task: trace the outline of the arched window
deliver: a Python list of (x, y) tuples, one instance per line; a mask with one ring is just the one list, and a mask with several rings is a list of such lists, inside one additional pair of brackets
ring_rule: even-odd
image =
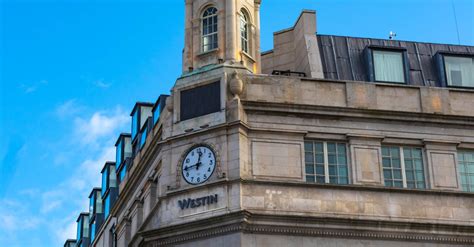
[(202, 18), (202, 52), (206, 52), (218, 48), (218, 24), (217, 9), (214, 7), (208, 7), (204, 12)]
[(249, 27), (248, 21), (249, 19), (246, 13), (242, 9), (240, 17), (240, 26), (241, 44), (241, 48), (243, 52), (249, 53), (249, 37), (248, 33)]

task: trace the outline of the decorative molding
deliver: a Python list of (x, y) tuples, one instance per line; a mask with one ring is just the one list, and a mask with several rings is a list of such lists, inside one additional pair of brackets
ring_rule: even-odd
[[(142, 241), (138, 246), (149, 247), (168, 246), (185, 242), (214, 237), (230, 234), (236, 232), (251, 234), (283, 235), (331, 238), (356, 239), (360, 239), (381, 241), (385, 240), (392, 241), (405, 241), (428, 242), (436, 243), (474, 245), (474, 226), (466, 226), (462, 227), (447, 225), (397, 222), (371, 221), (360, 220), (296, 217), (265, 215), (252, 214), (246, 211), (240, 211), (226, 216), (222, 216), (196, 222), (189, 226), (183, 225), (172, 227), (162, 230), (155, 230), (141, 233), (142, 237)], [(302, 224), (309, 222), (315, 223), (318, 225), (302, 227)], [(216, 223), (225, 221), (230, 222), (225, 225), (216, 225)], [(439, 234), (433, 233), (433, 229), (438, 230), (445, 234)], [(398, 226), (400, 231), (392, 230)], [(409, 228), (413, 230), (409, 232), (404, 231)], [(260, 220), (267, 223), (263, 224), (258, 222)], [(355, 229), (350, 226), (359, 227), (359, 229)], [(295, 228), (295, 224), (301, 225)], [(387, 228), (381, 230), (380, 227)], [(177, 232), (182, 234), (176, 235)]]

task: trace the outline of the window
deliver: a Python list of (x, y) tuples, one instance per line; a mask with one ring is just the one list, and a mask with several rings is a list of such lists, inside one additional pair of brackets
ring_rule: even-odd
[(104, 200), (104, 219), (107, 219), (108, 216), (110, 211), (110, 193), (109, 193)]
[(425, 181), (424, 168), (421, 148), (403, 147), (382, 147), (383, 174), (385, 186), (392, 187), (418, 189), (425, 189)]
[(146, 127), (144, 128), (143, 128), (140, 138), (140, 148), (141, 150), (144, 146), (146, 142), (147, 134), (147, 127)]
[(89, 236), (89, 215), (84, 215), (83, 222), (82, 221), (83, 225), (83, 237), (88, 238)]
[(467, 57), (444, 56), (444, 61), (445, 69), (447, 84), (448, 86), (469, 87), (474, 87), (474, 58)]
[(248, 18), (247, 14), (243, 11), (241, 11), (240, 18), (240, 26), (241, 44), (241, 48), (243, 52), (248, 53), (249, 53), (249, 49), (248, 32)]
[(474, 192), (474, 151), (459, 151), (458, 154), (458, 169), (460, 174), (462, 190), (466, 192)]
[(218, 22), (217, 9), (213, 7), (209, 7), (204, 11), (202, 19), (202, 52), (205, 52), (213, 50), (218, 48)]
[(96, 226), (96, 223), (95, 218), (92, 223), (90, 225), (90, 232), (91, 230), (90, 239), (91, 239), (90, 241), (92, 244), (95, 238), (96, 232), (95, 233), (96, 228), (95, 230)]
[(90, 198), (90, 202), (89, 211), (90, 214), (94, 214), (95, 202), (95, 198), (93, 194)]
[(80, 217), (77, 223), (77, 237), (76, 237), (79, 242), (82, 238), (82, 224), (83, 220), (82, 217)]
[(101, 190), (102, 196), (104, 195), (108, 187), (108, 169), (104, 169), (103, 173), (102, 174), (102, 185)]
[(139, 129), (138, 124), (139, 124), (138, 121), (139, 120), (138, 117), (138, 111), (134, 112), (134, 113), (132, 117), (132, 134), (131, 132), (132, 139), (135, 139), (135, 135), (136, 136)]
[(121, 170), (119, 172), (120, 180), (118, 181), (122, 182), (124, 180), (127, 173), (127, 163), (124, 163), (122, 167), (120, 168)]
[(155, 107), (153, 110), (153, 125), (156, 125), (157, 121), (158, 122), (160, 115), (160, 107), (158, 106), (159, 107)]
[(98, 214), (102, 213), (102, 206), (101, 193), (98, 189), (96, 192), (95, 200), (96, 198), (95, 213)]
[(306, 181), (309, 182), (337, 184), (349, 184), (348, 174), (347, 155), (346, 144), (344, 143), (314, 141), (305, 141), (305, 159)]
[(116, 146), (116, 164), (119, 165), (122, 163), (122, 155), (123, 143), (122, 139), (121, 139)]
[(221, 101), (220, 82), (218, 81), (206, 85), (190, 89), (181, 91), (180, 98), (180, 120), (182, 121), (205, 115), (216, 112), (220, 111)]
[(117, 182), (116, 169), (115, 165), (110, 165), (109, 168), (109, 174), (110, 172), (109, 181), (109, 188), (113, 188), (117, 187)]
[(403, 53), (401, 52), (391, 51), (377, 50), (373, 50), (373, 61), (374, 67), (375, 81), (388, 82), (405, 83), (405, 77)]

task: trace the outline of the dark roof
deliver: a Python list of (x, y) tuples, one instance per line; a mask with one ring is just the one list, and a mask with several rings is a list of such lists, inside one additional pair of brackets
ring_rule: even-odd
[(344, 36), (322, 35), (317, 35), (322, 60), (324, 76), (328, 79), (366, 81), (370, 81), (367, 62), (365, 55), (366, 47), (402, 49), (406, 50), (408, 61), (407, 68), (409, 68), (409, 84), (414, 85), (437, 86), (441, 86), (440, 78), (435, 59), (436, 53), (467, 54), (474, 55), (474, 46), (452, 45), (405, 41), (349, 37)]

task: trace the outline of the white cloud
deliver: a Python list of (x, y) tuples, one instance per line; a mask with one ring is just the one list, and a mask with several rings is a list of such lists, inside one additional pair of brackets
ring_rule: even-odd
[(22, 230), (33, 229), (37, 228), (41, 223), (41, 219), (35, 216), (33, 217), (26, 214), (28, 209), (24, 204), (17, 201), (4, 199), (0, 201), (0, 230), (11, 232)]
[(21, 84), (20, 87), (26, 94), (29, 94), (34, 92), (37, 91), (38, 88), (44, 85), (47, 85), (48, 83), (48, 81), (46, 80), (41, 80), (36, 82), (35, 82), (31, 84)]
[(123, 129), (129, 121), (129, 116), (123, 111), (119, 108), (118, 108), (111, 114), (103, 112), (96, 112), (88, 119), (76, 118), (75, 122), (76, 132), (77, 136), (79, 137), (82, 144), (89, 144), (96, 143), (98, 139), (109, 136), (114, 133), (120, 128)]
[(64, 118), (66, 117), (75, 115), (81, 111), (82, 111), (83, 107), (78, 104), (76, 99), (72, 99), (68, 100), (59, 105), (55, 110), (55, 114), (60, 118)]
[(112, 84), (113, 83), (108, 83), (106, 82), (102, 79), (94, 81), (94, 85), (100, 88), (109, 88)]

